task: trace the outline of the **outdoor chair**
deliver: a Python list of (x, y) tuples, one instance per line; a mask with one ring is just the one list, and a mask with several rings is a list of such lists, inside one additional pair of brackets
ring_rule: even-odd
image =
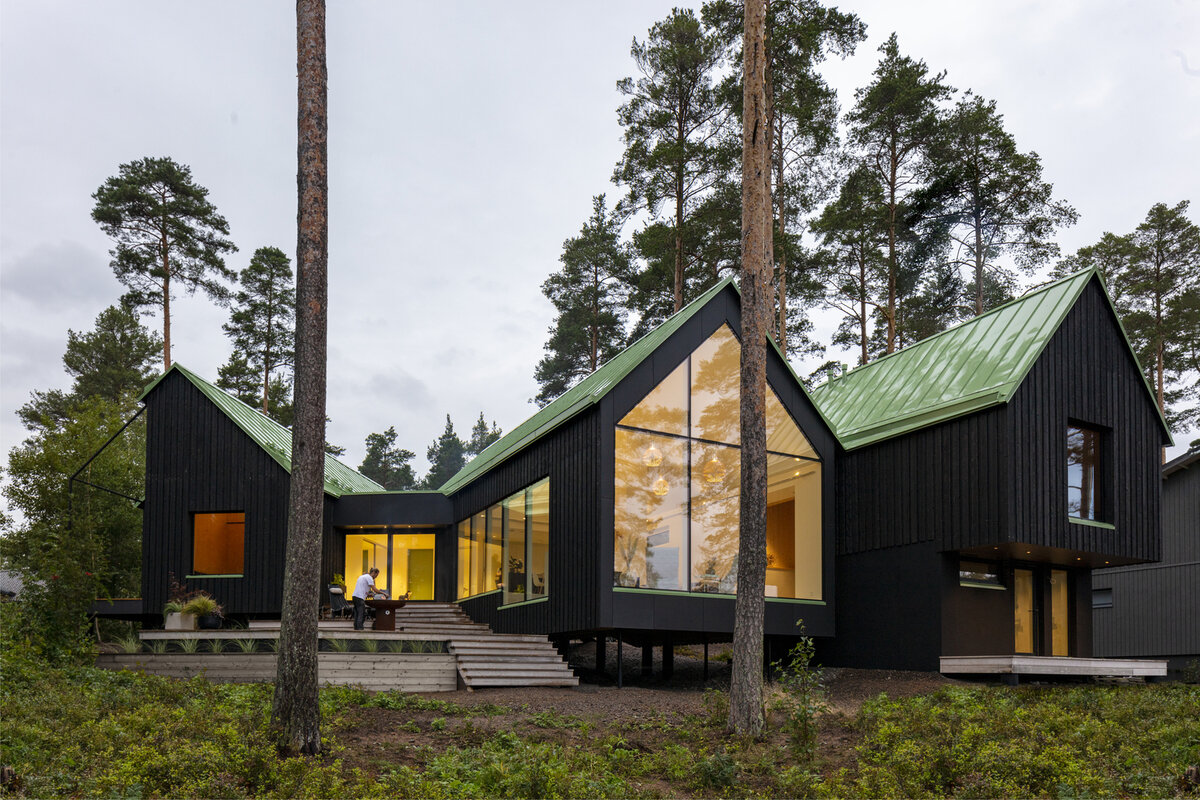
[(341, 588), (337, 586), (329, 586), (331, 617), (335, 618), (340, 617), (351, 617), (353, 614), (353, 606), (345, 600), (344, 594)]

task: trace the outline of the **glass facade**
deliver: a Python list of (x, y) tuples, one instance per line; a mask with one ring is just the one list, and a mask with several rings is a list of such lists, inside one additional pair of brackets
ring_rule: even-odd
[[(619, 421), (615, 432), (614, 519), (614, 584), (623, 587), (729, 594), (736, 593), (740, 500), (740, 344), (728, 326), (724, 324)], [(768, 463), (767, 576), (767, 597), (821, 599), (821, 464), (814, 450), (769, 386), (766, 406)]]
[(458, 583), (456, 596), (460, 599), (496, 590), (502, 590), (502, 603), (506, 604), (535, 599), (548, 595), (549, 514), (550, 480), (545, 479), (458, 523)]
[(362, 533), (347, 534), (345, 538), (345, 577), (351, 589), (357, 577), (374, 567), (381, 570), (375, 581), (376, 587), (389, 593), (394, 598), (407, 594), (411, 600), (434, 600), (435, 533), (412, 533), (409, 529), (391, 529), (381, 528)]

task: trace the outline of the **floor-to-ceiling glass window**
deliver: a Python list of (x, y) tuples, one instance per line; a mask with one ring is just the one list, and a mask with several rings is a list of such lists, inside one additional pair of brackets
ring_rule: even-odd
[(458, 572), (469, 577), (462, 598), (501, 589), (503, 604), (522, 602), (547, 596), (549, 591), (550, 513), (550, 485), (548, 479), (543, 479), (459, 523)]
[(372, 567), (377, 567), (381, 572), (374, 582), (377, 588), (386, 591), (393, 597), (408, 595), (409, 600), (434, 600), (435, 534), (416, 532), (411, 528), (381, 528), (362, 533), (347, 534), (345, 538), (345, 576), (350, 587), (358, 577)]
[[(732, 594), (736, 589), (740, 502), (740, 344), (729, 327), (724, 324), (619, 421), (615, 433), (614, 582), (615, 586)], [(767, 597), (822, 599), (821, 463), (817, 454), (769, 386), (766, 402), (768, 466)]]

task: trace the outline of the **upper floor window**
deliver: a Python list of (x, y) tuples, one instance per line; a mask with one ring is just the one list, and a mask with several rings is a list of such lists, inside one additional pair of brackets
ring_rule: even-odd
[(1067, 481), (1068, 513), (1070, 517), (1098, 521), (1101, 506), (1100, 485), (1101, 433), (1097, 430), (1072, 424), (1067, 431)]

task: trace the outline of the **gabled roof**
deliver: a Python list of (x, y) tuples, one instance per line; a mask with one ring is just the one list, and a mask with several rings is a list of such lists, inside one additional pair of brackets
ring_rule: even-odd
[[(170, 372), (177, 372), (186, 378), (207, 397), (235, 424), (290, 474), (291, 464), (292, 433), (289, 429), (201, 378), (177, 362), (146, 388), (139, 399), (143, 400)], [(356, 492), (383, 492), (383, 487), (337, 460), (333, 456), (325, 454), (325, 492), (334, 497)]]
[[(1095, 269), (1087, 269), (1035, 289), (1021, 297), (956, 326), (858, 368), (817, 388), (811, 395), (846, 449), (857, 448), (1009, 401), (1092, 278), (1098, 279), (1103, 290), (1103, 279)], [(1127, 347), (1130, 343), (1117, 314), (1112, 310)], [(1144, 375), (1130, 346), (1129, 352), (1145, 384)], [(1150, 402), (1157, 408), (1147, 383)], [(1170, 435), (1164, 419), (1163, 428)]]
[(598, 369), (561, 395), (483, 451), (440, 487), (443, 493), (449, 494), (463, 487), (490, 468), (527, 446), (599, 401), (620, 381), (636, 368), (676, 331), (724, 288), (733, 284), (733, 278), (729, 277), (716, 284), (649, 333), (623, 350)]

